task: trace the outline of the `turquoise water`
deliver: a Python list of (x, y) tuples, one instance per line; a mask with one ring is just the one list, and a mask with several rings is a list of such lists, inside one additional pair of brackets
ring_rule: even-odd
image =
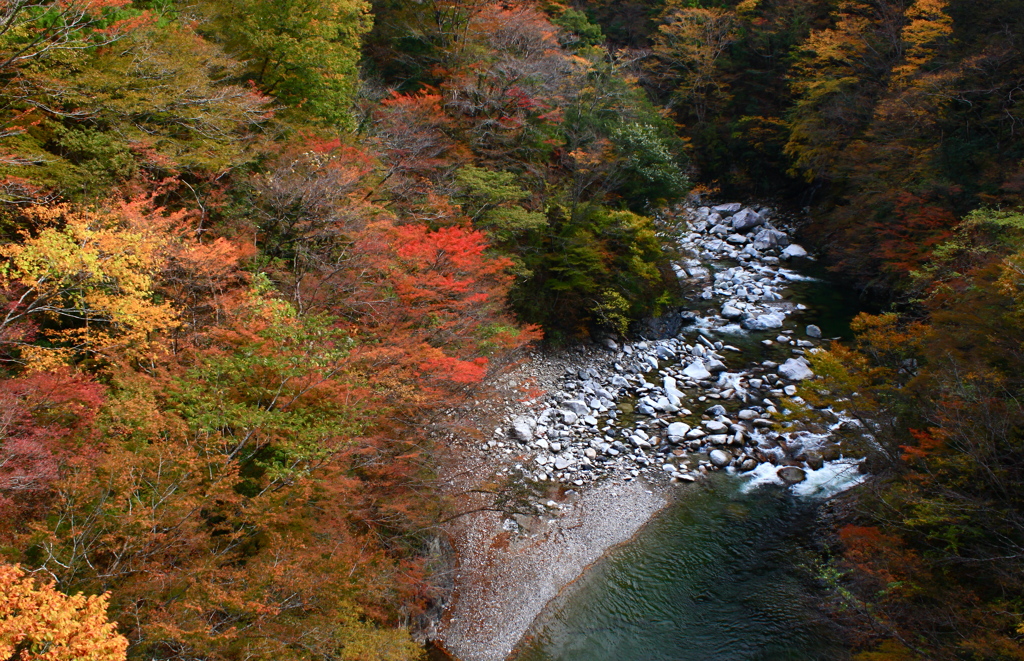
[(805, 546), (813, 528), (816, 501), (797, 498), (783, 488), (769, 485), (743, 492), (742, 480), (718, 473), (705, 482), (684, 489), (679, 499), (643, 529), (636, 539), (614, 551), (544, 610), (515, 661), (693, 661), (704, 660), (729, 661), (838, 660), (848, 658), (829, 622), (814, 607), (821, 596), (811, 568), (813, 553)]

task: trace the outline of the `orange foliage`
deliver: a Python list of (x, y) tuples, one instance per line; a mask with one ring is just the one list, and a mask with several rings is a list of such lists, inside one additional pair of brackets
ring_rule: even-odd
[(116, 632), (116, 624), (107, 621), (108, 595), (86, 597), (81, 594), (70, 596), (58, 592), (49, 584), (38, 585), (17, 565), (0, 564), (0, 657), (9, 661), (121, 661), (125, 659), (128, 641)]

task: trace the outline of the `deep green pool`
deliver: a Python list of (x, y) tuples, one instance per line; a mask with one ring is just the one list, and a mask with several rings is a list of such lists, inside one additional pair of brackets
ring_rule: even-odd
[(685, 489), (678, 500), (646, 526), (635, 540), (617, 549), (549, 605), (537, 621), (516, 661), (729, 661), (836, 660), (848, 658), (831, 627), (814, 605), (822, 595), (814, 580), (813, 555), (806, 545), (812, 531), (817, 501), (796, 497), (782, 487), (767, 485), (743, 493), (741, 480), (719, 473), (708, 480)]

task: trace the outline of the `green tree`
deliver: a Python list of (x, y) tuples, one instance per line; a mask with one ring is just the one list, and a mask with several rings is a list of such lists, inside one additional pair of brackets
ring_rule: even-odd
[(248, 66), (241, 80), (252, 80), (262, 89), (288, 105), (300, 108), (312, 116), (329, 123), (349, 127), (352, 123), (350, 108), (358, 83), (358, 62), (360, 55), (360, 37), (370, 29), (372, 22), (368, 3), (363, 0), (204, 0), (201, 5), (209, 19), (210, 30), (224, 45), (228, 52), (247, 62)]

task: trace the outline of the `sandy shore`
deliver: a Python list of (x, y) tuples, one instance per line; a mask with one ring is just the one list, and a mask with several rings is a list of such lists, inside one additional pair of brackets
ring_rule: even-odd
[(639, 482), (615, 482), (610, 480), (589, 487), (580, 494), (571, 494), (560, 503), (561, 512), (553, 516), (532, 517), (527, 534), (502, 530), (502, 516), (490, 511), (464, 517), (455, 532), (456, 550), (460, 561), (456, 576), (457, 594), (446, 615), (439, 637), (446, 649), (461, 661), (503, 661), (545, 605), (611, 547), (628, 540), (658, 511), (667, 504), (666, 496), (656, 487)]

